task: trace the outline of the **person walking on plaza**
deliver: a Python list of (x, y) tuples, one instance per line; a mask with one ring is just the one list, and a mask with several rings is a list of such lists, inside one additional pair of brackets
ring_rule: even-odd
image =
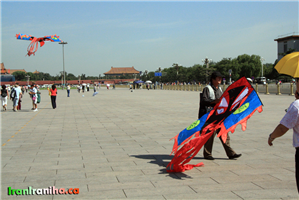
[[(296, 100), (290, 104), (289, 109), (288, 107), (287, 112), (274, 130), (269, 136), (268, 138), (268, 142), (269, 146), (272, 146), (275, 139), (284, 135), (289, 129), (293, 129), (293, 146), (296, 150), (295, 157), (295, 175), (297, 188), (298, 194), (299, 192), (299, 94), (296, 90), (295, 95)], [(299, 89), (298, 84), (299, 86), (299, 79), (296, 79), (297, 89), (298, 90)]]
[(25, 86), (22, 86), (21, 88), (22, 94), (25, 94)]
[(7, 110), (7, 99), (9, 95), (9, 93), (5, 85), (2, 85), (1, 94), (1, 99), (4, 112), (5, 111)]
[(57, 89), (55, 85), (52, 85), (52, 88), (50, 90), (51, 94), (51, 98), (52, 108), (55, 109), (56, 109), (56, 103)]
[(71, 88), (69, 84), (67, 86), (67, 97), (70, 97), (70, 90)]
[(34, 112), (38, 111), (37, 106), (37, 88), (36, 90), (35, 85), (33, 82), (31, 86), (30, 85), (30, 89), (29, 93), (31, 97), (32, 101), (33, 108), (32, 109)]
[(87, 87), (87, 92), (89, 92), (89, 89), (90, 85), (88, 83), (86, 87)]
[(13, 111), (17, 112), (17, 108), (19, 101), (20, 96), (21, 98), (22, 93), (18, 83), (17, 82), (15, 86), (12, 90), (10, 96), (13, 102)]
[(85, 85), (82, 80), (82, 93), (84, 93), (85, 89)]
[[(22, 92), (22, 95), (20, 95), (20, 97), (19, 97), (19, 101), (18, 101), (17, 110), (21, 110), (21, 102), (23, 101), (21, 99), (23, 97), (23, 92)], [(22, 90), (21, 90), (22, 91)]]
[[(217, 72), (213, 72), (210, 78), (210, 84), (209, 84), (204, 88), (202, 93), (200, 95), (200, 106), (199, 110), (198, 119), (202, 117), (205, 114), (212, 110), (215, 105), (219, 102), (220, 102), (220, 98), (222, 94), (222, 90), (219, 86), (221, 82), (223, 76), (220, 72), (216, 71)], [(210, 160), (214, 160), (212, 153), (213, 144), (215, 135), (219, 133), (220, 129), (217, 129), (214, 133), (208, 140), (205, 144), (204, 147), (203, 154), (204, 158)], [(227, 135), (227, 139), (225, 143), (223, 141), (221, 137), (219, 138), (222, 144), (229, 159), (234, 159), (239, 157), (243, 154), (236, 154), (232, 148), (230, 146), (230, 139), (229, 135)]]

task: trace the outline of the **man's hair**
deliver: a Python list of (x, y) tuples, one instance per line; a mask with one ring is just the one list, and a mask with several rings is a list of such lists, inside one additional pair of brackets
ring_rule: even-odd
[(15, 83), (15, 85), (19, 85), (19, 83)]

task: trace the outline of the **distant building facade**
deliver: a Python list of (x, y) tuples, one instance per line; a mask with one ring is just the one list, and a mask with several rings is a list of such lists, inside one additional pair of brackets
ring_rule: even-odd
[(280, 54), (286, 53), (288, 50), (292, 49), (295, 49), (295, 51), (299, 51), (299, 35), (291, 34), (287, 34), (289, 35), (279, 37), (273, 41), (277, 41), (277, 59), (279, 60), (284, 56)]
[(14, 72), (18, 71), (21, 71), (27, 73), (24, 69), (6, 69), (4, 65), (4, 63), (0, 63), (1, 67), (1, 74), (11, 74), (11, 76)]
[(141, 72), (137, 71), (133, 66), (131, 67), (111, 67), (111, 68), (108, 72), (104, 73), (105, 76), (109, 76), (112, 77), (113, 75), (113, 77), (125, 75), (137, 75)]

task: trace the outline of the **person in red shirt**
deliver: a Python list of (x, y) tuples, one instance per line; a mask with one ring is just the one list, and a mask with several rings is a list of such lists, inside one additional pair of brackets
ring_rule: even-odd
[(51, 101), (53, 109), (56, 109), (56, 103), (57, 89), (55, 85), (52, 85), (52, 88), (50, 89), (51, 97)]

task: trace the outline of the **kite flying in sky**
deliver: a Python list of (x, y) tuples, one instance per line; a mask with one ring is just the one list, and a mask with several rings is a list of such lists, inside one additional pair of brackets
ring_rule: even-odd
[(26, 40), (30, 40), (31, 42), (28, 47), (27, 50), (28, 53), (27, 54), (28, 56), (35, 55), (35, 53), (38, 49), (38, 42), (40, 43), (40, 47), (42, 47), (45, 43), (45, 41), (58, 42), (64, 42), (58, 38), (60, 37), (56, 35), (54, 35), (46, 36), (38, 38), (34, 37), (30, 35), (20, 34), (20, 33), (15, 35), (17, 39)]
[(214, 108), (181, 132), (173, 138), (175, 140), (172, 152), (174, 156), (170, 163), (168, 164), (166, 169), (168, 173), (175, 172), (183, 172), (191, 169), (194, 167), (203, 166), (202, 162), (194, 165), (190, 164), (187, 164), (198, 152), (207, 141), (213, 134), (216, 129), (221, 129), (218, 135), (225, 143), (229, 130), (233, 133), (237, 125), (241, 124), (243, 132), (244, 130), (245, 132), (247, 120), (253, 115), (256, 110), (262, 113), (262, 103), (254, 89), (245, 77), (243, 77), (228, 87), (221, 97), (219, 102)]

